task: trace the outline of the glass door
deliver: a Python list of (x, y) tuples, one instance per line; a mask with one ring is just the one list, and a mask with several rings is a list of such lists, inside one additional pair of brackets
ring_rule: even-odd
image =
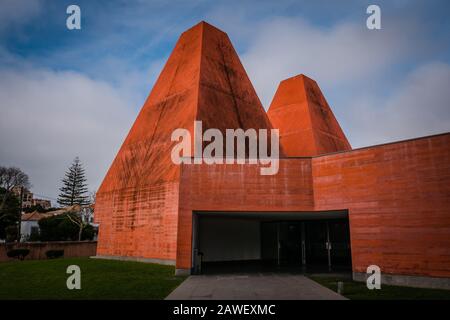
[(329, 231), (330, 241), (332, 246), (331, 251), (331, 261), (333, 267), (351, 267), (351, 254), (350, 241), (349, 224), (348, 220), (338, 220), (334, 221), (329, 221)]
[(306, 232), (306, 239), (305, 243), (306, 249), (306, 261), (307, 265), (313, 268), (316, 267), (323, 267), (329, 265), (329, 258), (327, 225), (327, 221), (307, 221), (305, 226)]

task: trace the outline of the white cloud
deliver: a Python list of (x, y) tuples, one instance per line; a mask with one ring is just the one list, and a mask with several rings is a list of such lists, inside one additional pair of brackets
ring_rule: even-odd
[(46, 69), (0, 69), (0, 144), (2, 148), (0, 156), (0, 164), (19, 166), (30, 175), (34, 192), (56, 198), (61, 178), (75, 156), (79, 156), (85, 165), (90, 189), (94, 190), (98, 187), (132, 123), (135, 113), (128, 102), (134, 100), (121, 94), (121, 91), (104, 82), (95, 81), (81, 74), (73, 72), (55, 72)]
[[(450, 131), (450, 65), (443, 63), (435, 62), (430, 58), (408, 73), (403, 70), (392, 71), (403, 63), (424, 57), (424, 46), (433, 52), (436, 43), (429, 44), (423, 39), (420, 31), (415, 32), (416, 24), (402, 20), (388, 21), (385, 29), (378, 31), (368, 31), (363, 21), (359, 24), (343, 22), (327, 28), (309, 24), (304, 19), (279, 17), (260, 24), (252, 37), (248, 37), (248, 48), (241, 57), (252, 82), (264, 106), (268, 108), (280, 81), (300, 73), (306, 74), (317, 81), (343, 128), (353, 147), (359, 147), (411, 138)], [(395, 80), (389, 78), (395, 74)]]
[(423, 65), (413, 70), (392, 94), (385, 99), (374, 96), (362, 96), (356, 95), (349, 105), (348, 110), (345, 114), (346, 122), (350, 124), (353, 147), (358, 147), (429, 135), (441, 133), (450, 131), (450, 64), (436, 62)]
[(274, 19), (261, 25), (255, 37), (242, 57), (243, 62), (264, 106), (268, 108), (279, 82), (284, 79), (302, 73), (314, 78), (321, 86), (334, 85), (340, 85), (350, 82), (357, 82), (363, 79), (377, 75), (384, 71), (395, 62), (404, 57), (411, 45), (409, 37), (405, 37), (403, 27), (392, 27), (387, 30), (371, 31), (366, 28), (363, 20), (360, 24), (346, 23), (341, 23), (329, 28), (313, 26), (300, 18), (284, 18)]
[(3, 0), (0, 5), (0, 33), (10, 26), (15, 27), (22, 24), (26, 23), (32, 18), (38, 15), (42, 10), (42, 0)]

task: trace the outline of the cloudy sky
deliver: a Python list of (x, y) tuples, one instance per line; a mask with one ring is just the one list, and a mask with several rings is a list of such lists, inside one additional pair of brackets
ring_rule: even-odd
[[(450, 131), (450, 1), (364, 1), (360, 0), (270, 1), (143, 0), (129, 1), (0, 0), (0, 165), (21, 167), (30, 176), (34, 193), (54, 200), (57, 196), (61, 178), (75, 156), (79, 156), (85, 165), (90, 189), (94, 191), (98, 187), (181, 32), (203, 19), (227, 32), (235, 46), (263, 104), (267, 108), (280, 80), (303, 72), (318, 82), (353, 148)], [(382, 30), (366, 29), (366, 7), (374, 3), (381, 7)], [(66, 27), (66, 9), (72, 3), (81, 7), (82, 29), (70, 31)]]

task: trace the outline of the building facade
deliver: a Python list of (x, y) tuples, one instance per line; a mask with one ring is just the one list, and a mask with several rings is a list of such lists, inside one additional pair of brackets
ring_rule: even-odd
[(27, 189), (22, 187), (14, 187), (12, 190), (13, 194), (20, 200), (21, 196), (22, 198), (22, 202), (21, 204), (22, 208), (29, 208), (34, 207), (39, 205), (40, 206), (44, 209), (46, 210), (50, 208), (51, 208), (51, 201), (49, 200), (34, 198), (34, 194)]
[[(355, 280), (364, 280), (368, 265), (380, 266), (384, 282), (418, 286), (450, 288), (450, 133), (356, 149), (352, 149), (316, 82), (303, 74), (281, 81), (267, 114), (262, 106), (248, 77), (227, 35), (203, 21), (182, 34), (96, 194), (95, 218), (99, 225), (97, 256), (172, 264), (176, 266), (177, 273), (193, 273), (219, 267), (223, 269), (253, 265), (267, 269), (291, 268), (305, 270), (351, 270)], [(194, 135), (194, 121), (203, 121), (203, 131), (214, 127), (224, 133), (226, 129), (280, 129), (280, 157), (278, 174), (261, 176), (259, 164), (174, 164), (171, 159), (171, 151), (176, 142), (171, 140), (171, 133), (178, 128), (186, 128)]]

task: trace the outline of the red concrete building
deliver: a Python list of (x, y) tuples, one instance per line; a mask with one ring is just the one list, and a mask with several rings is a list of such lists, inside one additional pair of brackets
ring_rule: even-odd
[[(379, 265), (385, 282), (421, 286), (450, 288), (450, 133), (356, 149), (352, 149), (316, 82), (301, 74), (281, 82), (267, 113), (263, 108), (227, 34), (203, 21), (182, 34), (110, 168), (97, 194), (95, 212), (99, 225), (98, 256), (174, 264), (178, 273), (198, 272), (201, 264), (203, 269), (243, 267), (252, 264), (273, 270), (288, 268), (340, 270), (350, 268), (355, 279), (364, 280), (368, 265)], [(203, 129), (265, 129), (278, 128), (280, 132), (281, 155), (278, 174), (261, 176), (259, 164), (173, 164), (170, 155), (175, 142), (171, 141), (171, 133), (178, 128), (188, 129), (193, 135), (194, 120), (203, 121)]]

